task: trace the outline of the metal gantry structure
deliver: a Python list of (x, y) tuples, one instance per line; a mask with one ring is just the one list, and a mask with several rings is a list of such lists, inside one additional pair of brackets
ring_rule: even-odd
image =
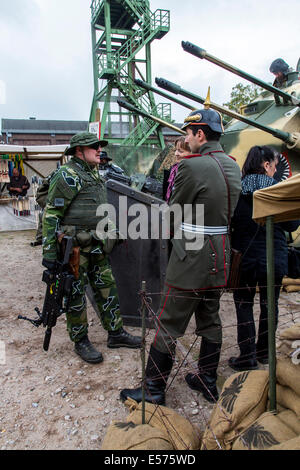
[[(101, 138), (105, 137), (110, 143), (117, 143), (130, 146), (153, 145), (165, 148), (161, 125), (149, 118), (129, 112), (123, 112), (117, 103), (117, 99), (122, 98), (145, 113), (153, 115), (165, 121), (171, 122), (171, 103), (155, 103), (153, 93), (140, 88), (134, 81), (137, 77), (151, 84), (151, 42), (156, 39), (160, 39), (170, 30), (170, 11), (158, 9), (153, 13), (150, 9), (148, 0), (93, 0), (91, 6), (91, 25), (94, 79), (94, 93), (90, 116), (90, 123), (96, 120), (97, 109), (101, 109)], [(112, 132), (112, 126), (113, 122), (118, 122), (119, 135), (117, 138)], [(122, 135), (123, 123), (126, 123), (126, 135)]]

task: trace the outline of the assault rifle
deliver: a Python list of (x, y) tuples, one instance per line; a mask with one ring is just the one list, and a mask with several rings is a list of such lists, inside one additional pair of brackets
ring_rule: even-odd
[(72, 284), (75, 278), (73, 274), (70, 274), (69, 262), (72, 251), (72, 237), (64, 236), (60, 245), (63, 252), (62, 261), (55, 261), (55, 267), (53, 271), (45, 270), (43, 273), (42, 281), (47, 285), (43, 308), (42, 313), (36, 306), (35, 310), (38, 315), (38, 319), (33, 319), (19, 315), (18, 319), (26, 320), (33, 324), (35, 327), (39, 327), (42, 323), (46, 329), (43, 346), (44, 351), (48, 351), (51, 337), (52, 329), (56, 324), (57, 318), (67, 311), (71, 293), (72, 291)]

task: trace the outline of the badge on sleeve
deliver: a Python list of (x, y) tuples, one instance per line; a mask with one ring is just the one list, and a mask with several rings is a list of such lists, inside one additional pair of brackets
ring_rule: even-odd
[(62, 207), (64, 207), (64, 198), (55, 198), (54, 202), (54, 206), (57, 208)]

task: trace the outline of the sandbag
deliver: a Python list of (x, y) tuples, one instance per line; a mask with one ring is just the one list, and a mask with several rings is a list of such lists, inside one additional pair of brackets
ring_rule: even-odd
[(300, 436), (300, 420), (297, 416), (292, 410), (288, 409), (282, 411), (277, 414), (278, 419), (281, 421), (295, 432), (295, 434)]
[(300, 450), (300, 436), (298, 436), (294, 438), (277, 445), (271, 447), (265, 450)]
[(260, 370), (256, 370), (233, 374), (227, 379), (224, 384), (218, 401), (214, 407), (211, 416), (210, 421), (204, 432), (202, 440), (201, 450), (213, 450), (222, 449), (229, 450), (237, 436), (247, 428), (266, 410), (266, 406), (268, 394), (268, 388), (269, 376), (268, 371)]
[(290, 285), (300, 285), (300, 279), (294, 279), (286, 277), (285, 276), (282, 280), (282, 284), (283, 286)]
[[(145, 405), (145, 423), (163, 432), (165, 436), (172, 445), (172, 448), (178, 450), (196, 450), (200, 449), (202, 433), (186, 419), (173, 410), (164, 406), (159, 406), (146, 402)], [(125, 401), (125, 404), (131, 411), (127, 418), (126, 422), (132, 422), (138, 425), (142, 423), (142, 403), (138, 403), (131, 399)]]
[(279, 337), (280, 339), (295, 340), (300, 339), (300, 323), (297, 323), (291, 327), (286, 329), (281, 332), (280, 333)]
[(289, 387), (300, 397), (300, 364), (297, 365), (292, 363), (291, 359), (284, 358), (278, 358), (276, 365), (276, 373), (277, 383), (278, 383), (284, 386)]
[(103, 441), (101, 450), (173, 450), (172, 446), (166, 437), (164, 432), (147, 424), (143, 425), (139, 425), (129, 422), (121, 422), (113, 421), (109, 427)]
[(300, 285), (292, 284), (288, 285), (286, 285), (285, 284), (284, 289), (287, 293), (296, 292), (300, 291)]
[(298, 436), (290, 427), (285, 425), (277, 416), (270, 412), (265, 412), (237, 438), (232, 447), (232, 450), (263, 450), (280, 444)]
[(277, 352), (285, 357), (291, 359), (292, 363), (296, 365), (300, 363), (300, 354), (295, 354), (300, 347), (300, 323), (298, 323), (280, 333), (279, 340), (277, 348)]
[[(278, 358), (281, 356), (288, 358), (292, 363), (296, 364), (296, 365), (300, 363), (300, 352), (296, 353), (297, 349), (298, 351), (300, 347), (300, 340), (294, 340), (282, 339), (277, 346)], [(295, 353), (294, 355), (292, 354)]]
[(298, 418), (300, 418), (300, 396), (295, 393), (290, 387), (286, 387), (279, 384), (276, 384), (276, 401), (282, 406), (287, 409), (291, 410), (295, 413)]

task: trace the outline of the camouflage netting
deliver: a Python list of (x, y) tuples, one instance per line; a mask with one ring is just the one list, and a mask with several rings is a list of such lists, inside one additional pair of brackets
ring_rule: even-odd
[(157, 171), (172, 146), (167, 146), (163, 151), (160, 148), (143, 146), (137, 147), (117, 145), (110, 145), (104, 149), (107, 151), (109, 157), (111, 157), (114, 163), (122, 168), (128, 176), (130, 176), (136, 173), (140, 173), (152, 176), (156, 176)]

